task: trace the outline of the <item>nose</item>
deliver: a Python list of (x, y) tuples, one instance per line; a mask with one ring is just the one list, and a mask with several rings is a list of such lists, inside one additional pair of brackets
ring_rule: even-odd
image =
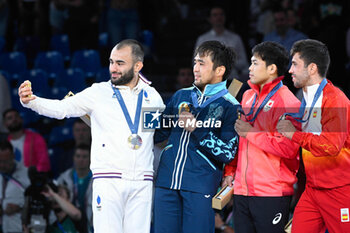
[(248, 69), (250, 72), (252, 69), (252, 64), (251, 64)]
[(197, 63), (195, 64), (194, 64), (193, 68), (193, 72), (195, 72), (199, 71), (199, 64)]
[(111, 71), (109, 72), (118, 72), (118, 65), (114, 63), (115, 64), (110, 64), (109, 70)]

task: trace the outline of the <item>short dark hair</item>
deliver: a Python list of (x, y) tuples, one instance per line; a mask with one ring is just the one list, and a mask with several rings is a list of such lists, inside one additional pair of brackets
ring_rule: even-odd
[(285, 74), (287, 70), (289, 62), (289, 59), (288, 52), (283, 46), (278, 43), (269, 41), (268, 41), (257, 44), (253, 47), (252, 52), (253, 55), (257, 55), (259, 57), (264, 61), (265, 61), (267, 67), (268, 66), (274, 64), (275, 64), (277, 68), (277, 72), (278, 76), (281, 76)]
[(4, 119), (6, 115), (10, 112), (15, 112), (19, 114), (19, 111), (17, 109), (11, 108), (9, 108), (5, 110), (2, 114), (2, 115)]
[(0, 143), (0, 151), (11, 150), (9, 151), (13, 152), (13, 147), (11, 143), (7, 140), (1, 140)]
[(127, 40), (123, 40), (116, 45), (115, 48), (118, 50), (128, 46), (131, 47), (132, 51), (132, 55), (134, 62), (139, 61), (143, 62), (144, 58), (144, 50), (141, 43), (136, 40), (132, 39), (125, 39)]
[(214, 9), (221, 9), (226, 17), (225, 7), (221, 5), (217, 4), (214, 5), (212, 5), (209, 10), (208, 13), (208, 17), (211, 17), (212, 11)]
[(78, 149), (82, 150), (85, 150), (90, 152), (91, 148), (91, 146), (87, 144), (85, 144), (81, 143), (83, 144), (78, 144), (75, 148), (75, 153)]
[(230, 74), (234, 64), (236, 58), (236, 54), (233, 48), (231, 47), (226, 46), (222, 43), (218, 41), (206, 41), (199, 45), (196, 49), (194, 54), (196, 55), (203, 56), (210, 56), (213, 63), (213, 70), (220, 66), (224, 66), (226, 68), (225, 72), (223, 76), (223, 80), (226, 80)]
[(293, 56), (297, 53), (299, 53), (301, 58), (304, 62), (306, 68), (309, 64), (314, 63), (317, 65), (319, 75), (323, 77), (325, 77), (327, 74), (330, 63), (330, 57), (329, 52), (327, 46), (323, 43), (317, 40), (310, 39), (306, 39), (304, 40), (300, 40), (294, 43), (292, 47), (290, 52), (291, 56)]

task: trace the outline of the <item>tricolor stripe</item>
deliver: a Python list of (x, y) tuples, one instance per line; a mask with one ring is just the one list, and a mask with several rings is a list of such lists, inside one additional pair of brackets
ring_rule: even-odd
[(147, 79), (143, 74), (139, 73), (139, 78), (144, 82), (149, 85), (152, 83), (152, 82)]

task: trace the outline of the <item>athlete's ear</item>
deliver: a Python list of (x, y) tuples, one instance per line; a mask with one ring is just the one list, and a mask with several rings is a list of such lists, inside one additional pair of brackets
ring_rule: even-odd
[(310, 74), (314, 75), (314, 74), (318, 73), (318, 68), (316, 64), (314, 63), (310, 63), (308, 66), (308, 70)]
[(220, 66), (215, 69), (215, 74), (218, 76), (223, 76), (226, 70), (225, 66)]
[(137, 62), (136, 62), (134, 67), (136, 72), (138, 72), (142, 69), (143, 65), (144, 64), (140, 61), (139, 61)]
[(277, 66), (274, 64), (272, 64), (268, 66), (267, 69), (268, 73), (272, 74), (277, 73), (275, 74), (279, 73), (277, 71)]

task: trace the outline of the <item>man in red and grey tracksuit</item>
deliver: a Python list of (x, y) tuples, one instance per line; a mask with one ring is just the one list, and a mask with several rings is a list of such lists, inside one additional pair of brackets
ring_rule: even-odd
[(325, 78), (330, 61), (328, 49), (323, 43), (315, 40), (303, 40), (295, 43), (292, 48), (292, 65), (289, 71), (292, 76), (294, 87), (303, 88), (303, 99), (299, 116), (302, 123), (302, 131), (296, 130), (287, 119), (280, 121), (277, 127), (279, 132), (299, 145), (303, 148), (302, 154), (306, 176), (306, 187), (295, 209), (292, 225), (292, 233), (314, 233), (325, 232), (326, 227), (329, 232), (346, 233), (350, 232), (350, 219), (349, 215), (350, 201), (350, 103), (345, 94), (333, 85), (330, 81)]

